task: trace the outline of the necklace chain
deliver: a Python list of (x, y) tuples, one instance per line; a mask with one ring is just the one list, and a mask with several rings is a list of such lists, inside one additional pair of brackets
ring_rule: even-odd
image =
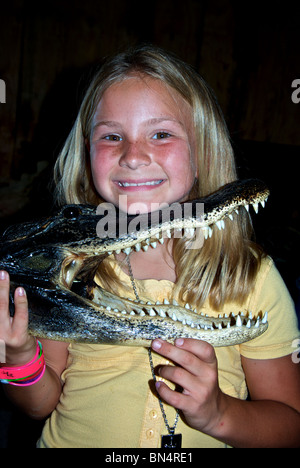
[[(174, 436), (175, 431), (178, 421), (179, 417), (179, 413), (177, 409), (176, 411), (176, 415), (174, 423), (174, 424), (171, 428), (169, 425), (165, 411), (160, 396), (157, 394), (160, 407), (164, 422), (169, 434)], [(126, 259), (127, 263), (131, 282), (134, 292), (136, 298), (140, 303), (140, 299), (138, 294), (136, 285), (132, 270), (131, 263), (128, 255), (127, 254)], [(152, 376), (155, 382), (157, 382), (157, 380), (155, 374), (153, 361), (152, 356), (151, 349), (149, 346), (148, 350), (148, 354), (149, 360)]]

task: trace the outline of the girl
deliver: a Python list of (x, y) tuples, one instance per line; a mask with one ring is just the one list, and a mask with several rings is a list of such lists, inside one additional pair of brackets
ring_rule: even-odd
[[(71, 344), (42, 340), (47, 367), (43, 376), (33, 384), (23, 388), (7, 385), (5, 389), (10, 398), (34, 418), (48, 418), (38, 447), (144, 447), (177, 446), (178, 437), (160, 438), (168, 434), (182, 434), (182, 447), (246, 447), (297, 446), (300, 442), (300, 388), (299, 367), (291, 359), (298, 332), (291, 299), (272, 262), (251, 239), (251, 224), (246, 210), (242, 211), (223, 231), (215, 230), (200, 250), (187, 249), (185, 239), (171, 239), (146, 252), (133, 252), (128, 259), (124, 253), (109, 257), (100, 267), (96, 278), (100, 284), (118, 294), (155, 302), (167, 299), (187, 302), (211, 316), (244, 310), (269, 312), (269, 329), (260, 337), (243, 345), (214, 349), (207, 343), (190, 339), (177, 339), (174, 345), (156, 339), (152, 344), (152, 353), (141, 347)], [(96, 74), (85, 96), (76, 121), (56, 164), (57, 199), (62, 203), (98, 203), (105, 200), (130, 213), (139, 205), (139, 211), (149, 212), (156, 203), (174, 203), (209, 194), (237, 177), (232, 150), (224, 121), (213, 94), (201, 78), (188, 66), (164, 51), (147, 46), (121, 54), (106, 62)], [(16, 289), (16, 315), (10, 322), (8, 311), (8, 274), (1, 271), (0, 294), (0, 336), (7, 344), (7, 365), (22, 366), (32, 359), (36, 349), (36, 340), (27, 334), (27, 301), (24, 289)], [(155, 393), (153, 388), (154, 368), (158, 374)], [(246, 400), (249, 391), (251, 401)]]

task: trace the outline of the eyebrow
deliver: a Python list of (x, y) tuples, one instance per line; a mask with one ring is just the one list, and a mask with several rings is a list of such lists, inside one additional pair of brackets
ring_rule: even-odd
[[(162, 116), (164, 117), (160, 117), (149, 119), (148, 121), (144, 122), (149, 125), (155, 125), (164, 122), (172, 122), (177, 123), (183, 128), (185, 128), (183, 123), (180, 121), (176, 119), (169, 116)], [(92, 132), (93, 131), (100, 126), (113, 127), (117, 126), (120, 124), (118, 122), (114, 121), (110, 121), (102, 120), (104, 121), (99, 121), (94, 124), (92, 128)]]
[(182, 127), (183, 125), (183, 123), (174, 118), (167, 116), (163, 116), (165, 117), (154, 118), (147, 121), (147, 123), (156, 125), (154, 124), (160, 123), (166, 121), (170, 121), (175, 123), (179, 123)]
[(100, 121), (96, 122), (92, 127), (92, 131), (93, 130), (96, 128), (100, 126), (105, 126), (112, 127), (116, 125), (117, 123), (118, 122), (110, 121)]

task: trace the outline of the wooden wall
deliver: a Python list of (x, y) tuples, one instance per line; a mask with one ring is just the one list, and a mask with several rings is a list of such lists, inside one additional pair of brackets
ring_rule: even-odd
[(291, 100), (293, 79), (300, 79), (299, 40), (300, 32), (300, 2), (285, 0), (240, 2), (236, 0), (155, 0), (142, 2), (137, 0), (51, 0), (11, 0), (0, 4), (0, 78), (6, 82), (6, 103), (0, 105), (0, 223), (5, 224), (47, 211), (51, 203), (51, 195), (46, 188), (51, 176), (50, 169), (73, 121), (80, 98), (84, 79), (90, 67), (107, 55), (144, 41), (169, 49), (194, 66), (214, 89), (226, 117), (234, 144), (241, 175), (263, 177), (271, 186), (275, 201), (282, 213), (299, 221), (298, 198), (298, 169), (300, 138), (300, 105)]
[(58, 0), (39, 2), (27, 0), (13, 0), (1, 3), (0, 15), (1, 19), (0, 42), (1, 46), (0, 69), (0, 79), (5, 80), (7, 88), (6, 104), (0, 104), (0, 138), (1, 178), (18, 180), (22, 175), (35, 172), (46, 164), (50, 154), (64, 136), (75, 107), (76, 89), (81, 72), (104, 56), (115, 52), (130, 44), (148, 41), (171, 50), (196, 67), (214, 89), (219, 99), (234, 137), (239, 139), (288, 145), (300, 145), (299, 119), (300, 107), (291, 101), (292, 80), (300, 78), (299, 61), (299, 17), (295, 3), (283, 1), (263, 2), (245, 2), (225, 0), (153, 0), (149, 2), (114, 0), (106, 1), (76, 0), (72, 1)]

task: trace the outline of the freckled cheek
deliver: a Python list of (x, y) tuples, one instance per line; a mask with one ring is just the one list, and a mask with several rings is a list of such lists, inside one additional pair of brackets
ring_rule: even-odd
[(111, 172), (112, 168), (112, 162), (111, 158), (106, 157), (103, 154), (99, 155), (93, 155), (91, 151), (91, 166), (92, 174), (95, 186), (99, 190), (100, 187), (104, 187), (109, 181), (109, 176)]
[(195, 176), (196, 172), (196, 167), (189, 152), (185, 145), (181, 148), (177, 149), (170, 153), (165, 155), (165, 157), (162, 161), (166, 171), (175, 179), (181, 180), (194, 181)]

